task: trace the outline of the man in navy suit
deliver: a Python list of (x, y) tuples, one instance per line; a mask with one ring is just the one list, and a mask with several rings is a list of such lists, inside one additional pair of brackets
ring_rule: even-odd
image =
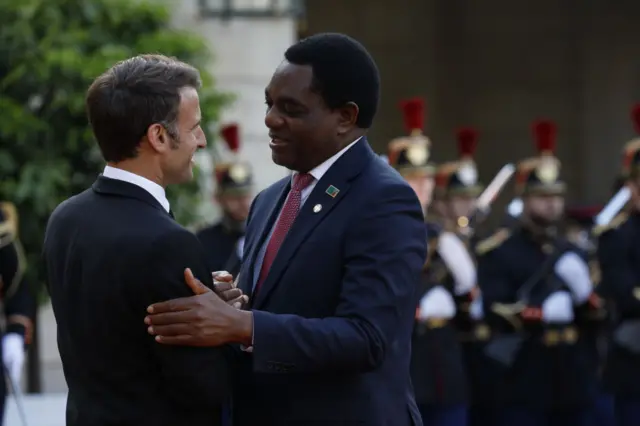
[(341, 34), (318, 34), (289, 47), (265, 91), (266, 115), (273, 161), (294, 172), (262, 191), (252, 203), (247, 225), (243, 263), (238, 279), (238, 287), (251, 298), (243, 310), (234, 309), (212, 292), (152, 305), (146, 321), (159, 343), (213, 346), (234, 342), (241, 344), (234, 402), (234, 426), (337, 425), (395, 426), (422, 425), (409, 376), (410, 343), (415, 311), (414, 294), (426, 256), (426, 234), (422, 209), (416, 195), (403, 178), (372, 151), (365, 136), (375, 116), (379, 95), (379, 75), (375, 63), (364, 47), (354, 40)]

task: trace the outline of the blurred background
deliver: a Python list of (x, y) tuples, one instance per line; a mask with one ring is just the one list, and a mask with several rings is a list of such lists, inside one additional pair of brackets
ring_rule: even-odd
[[(539, 118), (554, 120), (558, 127), (557, 155), (563, 164), (562, 172), (569, 185), (569, 204), (602, 204), (608, 199), (619, 167), (621, 146), (636, 135), (630, 115), (631, 106), (640, 100), (640, 44), (638, 40), (640, 2), (633, 0), (335, 0), (0, 0), (0, 200), (16, 204), (20, 219), (20, 235), (28, 257), (27, 282), (40, 297), (35, 340), (30, 349), (23, 382), (31, 425), (62, 425), (66, 387), (56, 345), (55, 324), (43, 287), (38, 258), (47, 216), (60, 201), (88, 187), (103, 167), (84, 116), (84, 93), (92, 80), (115, 62), (139, 53), (158, 52), (198, 65), (205, 80), (202, 101), (208, 132), (209, 149), (199, 155), (197, 179), (192, 185), (172, 189), (171, 197), (179, 222), (194, 228), (217, 220), (221, 212), (212, 195), (215, 188), (214, 163), (237, 157), (252, 164), (256, 191), (288, 173), (271, 162), (264, 116), (264, 88), (289, 45), (310, 34), (329, 31), (347, 33), (362, 42), (375, 57), (382, 75), (382, 100), (369, 140), (377, 151), (384, 154), (388, 141), (405, 133), (398, 101), (408, 97), (423, 97), (427, 106), (426, 127), (436, 162), (452, 160), (457, 156), (455, 133), (460, 126), (475, 126), (480, 136), (476, 157), (481, 179), (487, 184), (502, 165), (535, 154), (530, 124)], [(238, 123), (240, 147), (237, 153), (230, 152), (218, 138), (219, 128), (230, 123)], [(9, 400), (7, 424), (19, 424), (15, 404)], [(507, 189), (494, 208), (502, 211), (512, 196)]]

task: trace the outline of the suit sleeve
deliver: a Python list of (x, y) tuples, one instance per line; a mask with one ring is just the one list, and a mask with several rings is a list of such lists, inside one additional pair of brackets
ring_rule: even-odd
[[(355, 216), (344, 241), (344, 275), (340, 297), (334, 316), (326, 318), (305, 318), (294, 315), (278, 315), (261, 311), (254, 311), (254, 341), (253, 362), (255, 371), (268, 373), (281, 372), (303, 373), (344, 371), (365, 372), (375, 369), (384, 361), (386, 353), (393, 344), (398, 330), (412, 326), (415, 309), (414, 295), (426, 254), (427, 237), (422, 210), (413, 191), (406, 185), (388, 186)], [(273, 369), (274, 365), (283, 367)]]
[[(164, 390), (172, 395), (173, 399), (187, 408), (224, 402), (230, 391), (231, 368), (226, 347), (207, 348), (201, 347), (186, 347), (157, 344), (152, 336), (148, 336), (152, 355), (159, 368), (159, 373), (166, 383)], [(143, 300), (145, 308), (151, 304), (176, 298), (194, 296), (184, 280), (184, 269), (189, 267), (197, 278), (208, 287), (213, 287), (212, 278), (201, 246), (195, 235), (185, 230), (181, 229), (165, 235), (155, 242), (145, 265), (150, 274), (146, 276)]]
[(640, 316), (640, 301), (636, 296), (635, 291), (640, 285), (640, 281), (636, 275), (635, 271), (636, 265), (631, 264), (629, 255), (630, 243), (628, 240), (628, 235), (621, 228), (604, 233), (601, 237), (598, 244), (597, 258), (601, 269), (601, 284), (603, 293), (614, 300), (618, 309), (620, 310), (620, 314), (626, 317), (636, 317)]
[(505, 259), (501, 258), (498, 249), (489, 252), (478, 257), (478, 284), (482, 293), (483, 309), (487, 322), (493, 327), (500, 329), (505, 327), (504, 319), (500, 316), (496, 314), (493, 308), (495, 303), (502, 304), (511, 304), (516, 302), (516, 297), (510, 285), (508, 271), (504, 266)]

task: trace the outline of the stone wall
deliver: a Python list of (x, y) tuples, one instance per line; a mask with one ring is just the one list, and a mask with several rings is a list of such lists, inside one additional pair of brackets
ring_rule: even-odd
[(619, 148), (634, 135), (628, 112), (634, 101), (640, 101), (640, 45), (637, 41), (640, 2), (629, 0), (612, 1), (600, 0), (485, 0), (481, 2), (466, 0), (396, 0), (392, 2), (351, 1), (323, 0), (322, 2), (308, 1), (307, 33), (326, 31), (345, 32), (362, 41), (374, 55), (382, 72), (383, 94), (379, 117), (371, 133), (375, 148), (382, 150), (389, 139), (403, 132), (401, 116), (396, 106), (400, 98), (417, 95), (426, 97), (428, 104), (428, 133), (433, 140), (436, 160), (447, 160), (455, 155), (455, 128), (465, 125), (477, 126), (481, 134), (477, 158), (483, 180), (488, 181), (502, 164), (533, 154), (530, 123), (539, 117), (556, 120), (559, 127), (558, 155), (564, 164), (564, 173), (571, 187), (570, 201), (602, 202), (607, 198), (619, 160)]

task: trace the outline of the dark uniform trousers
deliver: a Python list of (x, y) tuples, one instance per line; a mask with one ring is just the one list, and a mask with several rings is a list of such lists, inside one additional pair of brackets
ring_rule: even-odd
[(497, 414), (504, 401), (505, 395), (503, 388), (503, 384), (499, 379), (502, 368), (485, 355), (485, 350), (487, 343), (491, 336), (490, 327), (483, 321), (478, 321), (474, 326), (470, 334), (466, 335), (463, 344), (464, 353), (470, 392), (469, 426), (495, 426), (497, 421)]
[[(468, 397), (467, 382), (462, 350), (454, 319), (431, 318), (426, 320), (415, 321), (412, 337), (412, 353), (410, 370), (416, 401), (425, 426), (467, 426), (467, 410)], [(441, 230), (437, 224), (428, 221), (426, 225), (430, 248), (421, 280), (416, 291), (416, 306), (419, 306), (421, 298), (436, 286), (440, 285), (453, 296), (453, 283), (445, 265), (435, 249), (438, 245), (438, 240)]]
[(507, 406), (498, 414), (500, 426), (522, 425), (527, 426), (563, 426), (568, 425), (587, 426), (590, 418), (589, 404), (592, 399), (594, 384), (589, 380), (587, 359), (583, 356), (584, 350), (580, 341), (573, 343), (561, 342), (552, 344), (544, 342), (545, 337), (556, 332), (564, 333), (568, 330), (573, 333), (573, 327), (547, 330), (540, 336), (533, 336), (524, 343), (512, 369), (505, 374), (504, 383), (507, 394)]
[(445, 320), (433, 319), (422, 323), (416, 323), (412, 343), (411, 375), (417, 403), (425, 426), (467, 426), (467, 400), (466, 377), (463, 364), (462, 353), (456, 329)]

